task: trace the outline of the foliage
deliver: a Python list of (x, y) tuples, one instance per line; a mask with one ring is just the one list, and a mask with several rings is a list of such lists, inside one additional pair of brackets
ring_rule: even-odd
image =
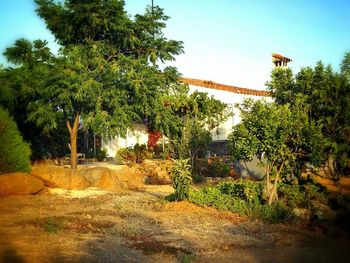
[(152, 154), (143, 143), (141, 146), (140, 144), (137, 144), (133, 147), (123, 148), (119, 149), (116, 156), (117, 158), (121, 158), (127, 163), (132, 165), (137, 163), (138, 164), (143, 163), (143, 162), (146, 158), (150, 158)]
[(230, 173), (231, 169), (230, 165), (226, 163), (222, 160), (218, 159), (210, 159), (208, 175), (210, 177), (226, 177), (230, 176)]
[(19, 132), (16, 124), (7, 111), (0, 107), (0, 144), (2, 148), (0, 152), (0, 173), (21, 172), (30, 172), (31, 168), (30, 163), (30, 148), (28, 144), (24, 142), (22, 137)]
[(349, 138), (350, 124), (350, 79), (349, 75), (350, 61), (350, 53), (346, 53), (341, 64), (341, 73), (334, 72), (330, 66), (326, 67), (319, 61), (314, 68), (308, 67), (302, 68), (294, 77), (291, 69), (276, 68), (271, 75), (271, 79), (267, 84), (276, 102), (281, 105), (289, 104), (293, 105), (302, 103), (307, 114), (309, 122), (314, 121), (322, 124), (322, 134), (325, 139), (324, 142), (325, 146), (323, 150), (319, 152), (319, 155), (324, 155), (328, 158), (326, 164), (328, 169), (326, 171), (330, 177), (337, 179), (344, 171), (349, 162), (350, 142)]
[(190, 170), (191, 166), (188, 163), (189, 159), (181, 159), (177, 160), (173, 160), (174, 163), (172, 169), (172, 176), (173, 186), (175, 190), (175, 199), (178, 201), (187, 200), (189, 197), (190, 188), (192, 183), (192, 179)]
[(116, 154), (116, 158), (119, 159), (121, 158), (125, 163), (133, 163), (135, 160), (135, 155), (132, 149), (130, 147), (128, 148), (122, 148), (118, 150)]
[[(69, 131), (71, 147), (72, 168), (76, 168), (75, 158), (77, 145), (76, 141), (79, 128), (90, 129), (95, 133), (107, 137), (124, 136), (132, 121), (144, 122), (154, 128), (162, 122), (169, 126), (175, 127), (173, 123), (167, 122), (168, 118), (161, 118), (164, 114), (175, 115), (165, 109), (163, 101), (167, 98), (187, 91), (187, 87), (178, 83), (179, 74), (174, 67), (167, 67), (161, 70), (156, 63), (173, 60), (175, 55), (182, 53), (182, 42), (166, 39), (162, 32), (165, 27), (167, 18), (160, 7), (147, 8), (144, 15), (136, 15), (134, 19), (126, 14), (123, 1), (92, 0), (79, 2), (72, 0), (61, 2), (46, 0), (37, 0), (37, 11), (62, 47), (58, 56), (53, 56), (47, 46), (47, 42), (38, 40), (31, 43), (25, 40), (16, 42), (14, 47), (8, 48), (5, 53), (9, 61), (18, 65), (17, 71), (21, 73), (18, 87), (29, 90), (33, 96), (28, 99), (26, 119), (48, 130), (56, 129), (58, 125), (63, 125), (57, 120), (63, 115), (63, 122)], [(83, 119), (84, 127), (80, 126)]]
[(265, 204), (263, 200), (260, 199), (263, 187), (261, 183), (239, 180), (240, 181), (227, 182), (223, 182), (213, 187), (205, 187), (198, 191), (191, 191), (189, 201), (204, 206), (212, 206), (218, 209), (240, 213), (248, 216), (254, 219), (257, 219), (272, 223), (283, 222), (290, 220), (292, 216), (290, 209), (281, 202), (277, 202), (272, 205)]
[(212, 158), (208, 159), (196, 159), (194, 162), (194, 166), (192, 171), (192, 175), (194, 176), (205, 177), (220, 177), (222, 178), (230, 176), (231, 168), (230, 164), (227, 163), (227, 160), (220, 158)]
[(309, 208), (310, 200), (316, 200), (319, 202), (326, 203), (327, 201), (326, 195), (324, 191), (320, 186), (310, 183), (300, 184), (302, 185), (294, 184), (289, 184), (281, 183), (278, 188), (279, 194), (284, 201), (286, 202), (289, 207), (296, 208), (294, 207), (303, 208)]
[(65, 127), (64, 117), (62, 113), (57, 115), (57, 121), (58, 125), (56, 130), (49, 130), (42, 127), (38, 127), (34, 121), (29, 121), (28, 118), (29, 111), (28, 106), (31, 101), (35, 101), (38, 95), (34, 89), (42, 84), (42, 77), (48, 69), (46, 65), (42, 64), (42, 61), (49, 62), (51, 58), (50, 50), (46, 46), (47, 42), (39, 40), (31, 42), (24, 39), (20, 39), (15, 42), (13, 47), (6, 49), (4, 54), (10, 62), (16, 65), (21, 65), (20, 67), (0, 69), (0, 104), (3, 108), (7, 109), (17, 124), (19, 131), (22, 133), (24, 140), (30, 142), (31, 152), (31, 159), (40, 159), (50, 157), (64, 156), (68, 148), (69, 137), (65, 135), (64, 131)]
[[(257, 158), (266, 175), (266, 189), (270, 204), (277, 200), (277, 183), (288, 175), (286, 171), (292, 171), (296, 163), (304, 163), (308, 162), (316, 166), (320, 165), (322, 158), (320, 155), (324, 146), (324, 141), (321, 132), (321, 126), (313, 121), (309, 121), (307, 114), (303, 110), (302, 105), (296, 104), (292, 107), (289, 104), (283, 105), (261, 101), (246, 100), (240, 108), (242, 118), (242, 122), (233, 127), (233, 131), (229, 138), (229, 151), (233, 159), (240, 160), (251, 161), (253, 158)], [(271, 185), (271, 177), (274, 177), (273, 185)]]
[(162, 134), (158, 131), (153, 131), (149, 130), (148, 132), (148, 136), (147, 147), (149, 149), (154, 149), (156, 147), (157, 143), (162, 136)]
[(228, 113), (226, 109), (227, 105), (218, 100), (214, 99), (213, 96), (209, 97), (207, 93), (195, 91), (190, 96), (182, 97), (178, 103), (178, 108), (176, 112), (182, 119), (181, 130), (171, 138), (174, 145), (174, 155), (179, 158), (190, 158), (192, 167), (195, 158), (204, 157), (205, 153), (209, 149), (212, 138), (208, 128), (212, 129), (228, 118)]
[(107, 149), (105, 149), (97, 148), (96, 151), (96, 159), (101, 162), (102, 161), (103, 161), (107, 158), (108, 154), (107, 153)]
[(238, 198), (243, 200), (249, 203), (262, 203), (262, 201), (263, 185), (259, 182), (255, 182), (247, 180), (243, 180), (242, 179), (232, 182), (224, 182), (220, 183), (217, 187), (221, 193), (229, 195), (233, 197), (234, 198)]

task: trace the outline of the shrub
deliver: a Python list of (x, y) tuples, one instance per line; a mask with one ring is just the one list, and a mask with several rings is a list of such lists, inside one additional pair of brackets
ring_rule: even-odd
[(279, 195), (291, 208), (297, 207), (304, 208), (308, 208), (311, 200), (317, 200), (322, 203), (326, 203), (327, 201), (326, 195), (320, 186), (310, 183), (305, 184), (301, 185), (293, 184), (287, 184), (283, 183), (279, 185), (278, 190)]
[(230, 174), (230, 166), (222, 161), (220, 160), (214, 160), (216, 161), (212, 161), (209, 165), (209, 176), (214, 177), (228, 177)]
[(119, 149), (116, 155), (117, 160), (118, 159), (120, 158), (126, 163), (131, 163), (135, 162), (136, 159), (135, 154), (132, 148), (123, 148)]
[(96, 151), (96, 159), (101, 162), (102, 161), (104, 161), (107, 157), (108, 156), (107, 151), (108, 150), (104, 149), (97, 148)]
[(291, 210), (282, 202), (277, 202), (272, 205), (265, 204), (263, 199), (261, 197), (263, 190), (263, 183), (258, 182), (239, 180), (240, 181), (228, 182), (223, 182), (214, 187), (205, 187), (198, 191), (190, 191), (189, 201), (204, 206), (212, 206), (218, 209), (236, 212), (250, 217), (254, 219), (259, 219), (269, 223), (285, 222), (292, 218)]
[(228, 164), (223, 160), (217, 158), (213, 158), (208, 160), (204, 159), (196, 159), (194, 163), (194, 165), (193, 174), (204, 177), (226, 177), (230, 176), (230, 172), (231, 168), (229, 164)]
[(263, 190), (263, 184), (259, 182), (255, 182), (241, 179), (233, 182), (223, 182), (218, 185), (218, 188), (222, 193), (227, 194), (235, 198), (239, 198), (249, 203), (261, 203), (263, 202), (262, 198)]
[(179, 201), (183, 200), (187, 200), (189, 196), (190, 188), (192, 183), (192, 179), (190, 170), (191, 166), (188, 163), (189, 159), (180, 159), (178, 160), (173, 160), (174, 164), (172, 168), (172, 176), (173, 186), (175, 190), (175, 199)]
[(30, 172), (31, 168), (30, 163), (30, 155), (31, 153), (29, 145), (23, 141), (23, 139), (19, 132), (16, 124), (10, 116), (8, 112), (0, 107), (0, 144), (2, 148), (0, 152), (0, 173), (19, 172)]
[(137, 164), (143, 163), (146, 158), (151, 158), (152, 156), (152, 152), (147, 149), (146, 145), (143, 145), (137, 144), (133, 147), (123, 148), (119, 150), (118, 149), (117, 156), (116, 154), (117, 159), (123, 159), (125, 163), (132, 164), (130, 165), (134, 164), (139, 163)]

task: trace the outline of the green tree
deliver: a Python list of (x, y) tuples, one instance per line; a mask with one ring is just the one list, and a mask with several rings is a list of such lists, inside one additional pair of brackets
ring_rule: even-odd
[(334, 72), (330, 66), (325, 67), (320, 61), (314, 68), (309, 67), (303, 68), (293, 77), (292, 71), (289, 69), (276, 68), (271, 75), (271, 79), (267, 84), (277, 103), (281, 105), (288, 103), (293, 105), (297, 103), (303, 103), (306, 111), (308, 115), (309, 121), (316, 121), (322, 124), (322, 133), (325, 139), (326, 139), (324, 153), (319, 153), (327, 155), (326, 171), (330, 177), (336, 179), (343, 173), (345, 168), (349, 165), (350, 139), (350, 80), (349, 76), (350, 60), (350, 53), (346, 53), (341, 66), (341, 73)]
[[(58, 56), (51, 56), (47, 59), (42, 59), (40, 65), (35, 64), (31, 71), (38, 70), (39, 74), (33, 76), (38, 81), (31, 87), (37, 97), (28, 104), (29, 120), (33, 121), (49, 130), (57, 128), (59, 117), (63, 115), (70, 136), (72, 169), (77, 167), (76, 151), (77, 132), (82, 122), (85, 129), (90, 129), (99, 134), (109, 137), (120, 135), (124, 136), (132, 121), (144, 122), (153, 126), (159, 126), (160, 119), (155, 118), (164, 110), (164, 98), (186, 90), (178, 81), (179, 75), (175, 68), (168, 67), (162, 70), (158, 67), (158, 62), (173, 60), (174, 56), (182, 52), (182, 42), (166, 39), (162, 32), (167, 18), (160, 7), (147, 8), (144, 15), (136, 15), (133, 20), (126, 14), (123, 1), (92, 0), (86, 1), (67, 0), (62, 3), (50, 0), (36, 0), (38, 7), (37, 12), (44, 20), (62, 47)], [(25, 57), (31, 50), (16, 46), (5, 52), (12, 55), (15, 63), (17, 58)]]
[[(36, 159), (49, 155), (54, 156), (63, 155), (68, 144), (68, 137), (64, 135), (60, 129), (52, 131), (38, 127), (34, 121), (28, 121), (29, 108), (27, 107), (29, 103), (38, 99), (38, 88), (44, 84), (44, 75), (49, 75), (50, 69), (48, 66), (52, 63), (53, 56), (47, 46), (47, 42), (39, 40), (32, 42), (24, 39), (20, 39), (15, 42), (13, 47), (7, 48), (4, 54), (9, 62), (16, 66), (0, 70), (0, 105), (7, 109), (16, 122), (19, 129), (26, 141), (30, 142), (32, 153), (31, 158)], [(63, 123), (63, 113), (56, 122)]]
[[(297, 160), (307, 162), (311, 162), (315, 165), (319, 165), (320, 161), (318, 154), (323, 145), (322, 140), (321, 127), (314, 122), (309, 122), (307, 115), (299, 105), (292, 107), (288, 104), (280, 105), (263, 101), (257, 101), (247, 100), (240, 106), (242, 122), (233, 127), (233, 131), (229, 138), (229, 151), (233, 159), (240, 160), (251, 161), (254, 157), (258, 160), (265, 173), (266, 179), (266, 191), (268, 198), (268, 203), (271, 204), (277, 200), (277, 183), (286, 176), (285, 171)], [(274, 182), (271, 184), (272, 177)]]
[(195, 91), (190, 95), (180, 99), (180, 105), (175, 113), (182, 118), (183, 126), (175, 138), (175, 146), (177, 149), (176, 155), (181, 159), (190, 158), (192, 166), (195, 158), (197, 158), (208, 150), (212, 139), (209, 130), (214, 128), (221, 123), (226, 120), (228, 116), (227, 105), (216, 99), (213, 96), (209, 97), (207, 93)]
[(23, 139), (18, 130), (16, 124), (7, 111), (0, 107), (0, 142), (2, 149), (0, 152), (0, 173), (19, 172), (30, 172), (31, 168), (30, 163), (30, 148), (28, 144), (23, 141)]

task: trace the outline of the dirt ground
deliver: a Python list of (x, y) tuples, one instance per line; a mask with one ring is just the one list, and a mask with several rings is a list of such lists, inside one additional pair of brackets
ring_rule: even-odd
[(302, 225), (270, 224), (250, 220), (237, 214), (226, 212), (220, 212), (212, 208), (202, 208), (186, 202), (169, 203), (163, 198), (172, 191), (171, 186), (146, 186), (144, 191), (130, 191), (122, 193), (115, 193), (94, 189), (75, 191), (71, 190), (53, 189), (43, 194), (23, 197), (13, 196), (0, 199), (0, 262), (18, 263), (42, 262), (209, 262), (350, 262), (350, 245), (348, 236), (330, 237), (317, 230), (311, 230)]

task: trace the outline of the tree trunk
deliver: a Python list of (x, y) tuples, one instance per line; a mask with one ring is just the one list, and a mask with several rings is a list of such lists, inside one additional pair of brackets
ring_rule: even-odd
[(277, 172), (276, 176), (272, 190), (271, 190), (268, 202), (269, 206), (270, 205), (274, 202), (278, 200), (277, 188), (277, 184), (279, 179), (279, 175)]
[(277, 185), (278, 183), (281, 172), (284, 166), (284, 161), (276, 172), (274, 184), (271, 192), (269, 198), (268, 203), (270, 206), (273, 202), (278, 201)]
[(67, 128), (70, 134), (71, 153), (71, 169), (77, 169), (77, 139), (78, 129), (80, 116), (81, 115), (77, 114), (74, 120), (73, 126), (72, 128), (68, 120), (66, 122)]

